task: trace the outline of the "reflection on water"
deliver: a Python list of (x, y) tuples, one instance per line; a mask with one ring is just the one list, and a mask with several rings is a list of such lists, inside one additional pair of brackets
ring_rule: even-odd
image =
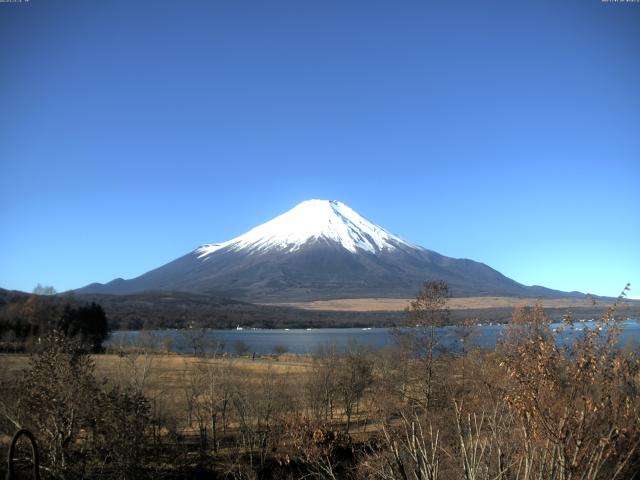
[[(315, 353), (322, 347), (333, 344), (340, 351), (354, 344), (366, 346), (376, 349), (391, 345), (395, 342), (391, 328), (327, 328), (325, 329), (254, 329), (187, 331), (171, 329), (146, 332), (132, 331), (114, 331), (105, 346), (124, 347), (140, 344), (154, 344), (159, 348), (170, 348), (172, 352), (185, 353), (192, 353), (195, 348), (209, 350), (222, 347), (225, 351), (232, 352), (241, 349), (249, 353), (266, 354), (277, 352), (287, 352), (299, 354)], [(500, 337), (506, 330), (506, 325), (485, 324), (474, 327), (470, 332), (456, 327), (445, 327), (437, 329), (437, 334), (443, 347), (459, 352), (464, 340), (467, 347), (493, 348)], [(621, 321), (623, 329), (620, 339), (621, 346), (636, 345), (640, 344), (640, 324), (634, 320)], [(569, 341), (572, 336), (580, 335), (582, 330), (596, 328), (596, 322), (576, 322), (573, 333), (565, 333), (562, 341)], [(562, 324), (552, 324), (552, 328), (560, 328)]]

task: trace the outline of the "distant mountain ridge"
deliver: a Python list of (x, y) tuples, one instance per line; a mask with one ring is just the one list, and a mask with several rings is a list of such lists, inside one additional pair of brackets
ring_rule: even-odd
[(105, 284), (94, 283), (80, 289), (77, 293), (132, 294), (151, 290), (176, 291), (223, 296), (256, 302), (301, 301), (349, 298), (409, 298), (414, 296), (424, 281), (431, 279), (446, 280), (453, 296), (514, 296), (551, 298), (583, 295), (578, 292), (562, 292), (539, 286), (525, 286), (505, 276), (485, 264), (466, 259), (450, 258), (411, 243), (367, 220), (340, 201), (309, 200), (238, 237), (222, 243), (205, 244), (175, 260), (130, 280), (117, 279)]

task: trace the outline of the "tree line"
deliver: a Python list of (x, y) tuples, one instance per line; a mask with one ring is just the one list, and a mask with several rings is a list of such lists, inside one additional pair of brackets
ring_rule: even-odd
[(106, 313), (101, 306), (95, 302), (83, 303), (64, 297), (57, 297), (35, 294), (30, 296), (24, 295), (17, 295), (11, 298), (0, 301), (0, 350), (7, 351), (24, 351), (35, 348), (50, 333), (56, 331), (67, 337), (78, 339), (82, 346), (93, 352), (99, 352), (109, 332)]

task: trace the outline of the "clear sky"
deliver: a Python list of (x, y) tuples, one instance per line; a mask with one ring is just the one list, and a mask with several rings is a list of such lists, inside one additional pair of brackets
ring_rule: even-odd
[(632, 283), (631, 297), (640, 295), (640, 3), (606, 3), (599, 0), (466, 1), (222, 0), (141, 1), (121, 0), (32, 0), (0, 5), (0, 287), (30, 291), (39, 282), (64, 290), (119, 277), (131, 278), (186, 253), (201, 244), (227, 240), (309, 198), (339, 199), (376, 223), (409, 240), (446, 255), (480, 260), (522, 283), (615, 296), (628, 281)]

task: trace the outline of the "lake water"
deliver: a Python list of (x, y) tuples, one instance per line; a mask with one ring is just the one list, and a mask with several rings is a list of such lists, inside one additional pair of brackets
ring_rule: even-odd
[[(167, 330), (158, 330), (142, 333), (138, 331), (115, 331), (104, 345), (113, 347), (152, 343), (160, 346), (169, 338), (171, 350), (178, 353), (192, 353), (194, 342), (199, 348), (212, 349), (216, 345), (223, 345), (225, 351), (232, 352), (237, 350), (241, 343), (245, 345), (247, 353), (268, 354), (276, 352), (280, 347), (288, 352), (298, 354), (313, 354), (321, 348), (334, 345), (339, 350), (344, 350), (351, 345), (356, 344), (378, 349), (394, 344), (392, 329), (386, 328), (324, 328), (322, 329), (273, 329), (207, 330), (203, 335), (197, 331)], [(491, 349), (506, 330), (507, 325), (491, 324), (473, 327), (473, 335), (467, 339), (467, 345)], [(623, 329), (620, 339), (620, 345), (640, 344), (640, 323), (634, 319), (621, 322)], [(437, 329), (437, 334), (443, 345), (458, 351), (462, 345), (460, 331), (455, 327), (445, 327)], [(579, 335), (581, 330), (597, 327), (593, 321), (575, 323), (575, 333), (564, 335), (567, 342), (571, 336)], [(551, 328), (559, 328), (562, 324), (553, 324)]]

